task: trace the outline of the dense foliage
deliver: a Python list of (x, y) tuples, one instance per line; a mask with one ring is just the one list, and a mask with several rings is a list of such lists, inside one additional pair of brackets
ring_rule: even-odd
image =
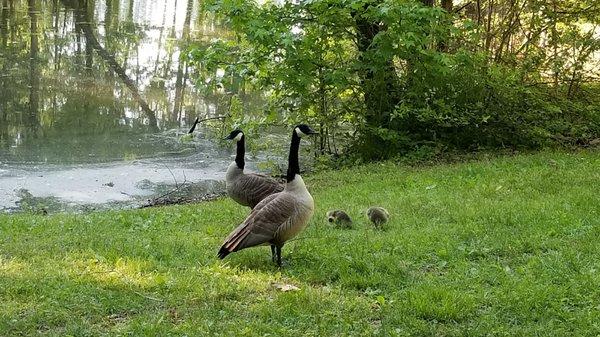
[(415, 148), (441, 150), (448, 148), (473, 149), (484, 147), (538, 147), (554, 143), (569, 144), (586, 144), (600, 137), (600, 112), (598, 74), (600, 4), (594, 1), (562, 1), (514, 0), (463, 2), (455, 4), (444, 0), (438, 8), (434, 1), (348, 0), (344, 1), (324, 0), (258, 4), (241, 0), (216, 0), (207, 5), (207, 14), (224, 21), (232, 31), (231, 35), (196, 45), (190, 55), (199, 73), (198, 85), (208, 93), (220, 91), (234, 103), (250, 91), (264, 90), (267, 103), (262, 111), (248, 111), (238, 104), (234, 106), (229, 124), (246, 124), (290, 123), (298, 119), (307, 120), (321, 127), (321, 153), (337, 152), (336, 137), (348, 136), (353, 147), (345, 147), (366, 158), (389, 157)]

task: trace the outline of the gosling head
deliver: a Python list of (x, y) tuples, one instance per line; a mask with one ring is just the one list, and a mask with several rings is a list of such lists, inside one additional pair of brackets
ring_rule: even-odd
[(231, 140), (240, 141), (241, 139), (244, 135), (243, 131), (237, 129), (233, 131), (228, 135), (228, 136), (223, 139), (227, 140)]
[(389, 214), (387, 210), (381, 207), (373, 206), (374, 207), (370, 207), (367, 211), (367, 216), (370, 221), (377, 227), (379, 227), (384, 224), (388, 222), (389, 218)]
[(326, 215), (327, 220), (329, 223), (333, 223), (335, 220), (336, 219), (334, 215), (335, 211), (328, 211)]
[(309, 126), (305, 124), (298, 124), (294, 129), (294, 133), (299, 137), (301, 137), (305, 135), (311, 135), (318, 134), (318, 132), (314, 130)]
[(341, 210), (330, 210), (332, 211), (328, 211), (326, 216), (329, 223), (345, 228), (351, 228), (352, 226), (352, 221), (349, 215), (345, 212)]

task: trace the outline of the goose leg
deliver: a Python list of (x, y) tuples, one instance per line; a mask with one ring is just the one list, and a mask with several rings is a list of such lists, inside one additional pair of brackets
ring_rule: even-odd
[(281, 247), (279, 246), (276, 247), (277, 259), (277, 264), (280, 268), (282, 266), (281, 255)]
[(275, 262), (276, 260), (276, 252), (275, 245), (271, 244), (271, 248), (272, 258), (272, 262)]

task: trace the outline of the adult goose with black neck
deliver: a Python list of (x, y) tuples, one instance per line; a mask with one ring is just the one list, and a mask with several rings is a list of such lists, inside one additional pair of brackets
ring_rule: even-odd
[(246, 248), (261, 245), (271, 245), (272, 260), (281, 266), (281, 250), (286, 241), (294, 237), (305, 228), (314, 212), (314, 201), (307, 189), (300, 174), (298, 155), (301, 136), (317, 133), (307, 125), (301, 124), (295, 127), (293, 131), (288, 161), (288, 167), (285, 187), (283, 191), (268, 196), (255, 206), (250, 214), (226, 239), (218, 253), (218, 257), (222, 259), (231, 253)]
[(245, 134), (240, 130), (234, 130), (224, 139), (231, 140), (235, 140), (237, 144), (236, 157), (234, 161), (229, 166), (226, 173), (226, 189), (229, 196), (239, 204), (253, 208), (262, 200), (266, 197), (275, 193), (280, 192), (284, 189), (283, 185), (279, 183), (274, 179), (266, 176), (254, 173), (248, 173), (244, 171), (245, 165)]

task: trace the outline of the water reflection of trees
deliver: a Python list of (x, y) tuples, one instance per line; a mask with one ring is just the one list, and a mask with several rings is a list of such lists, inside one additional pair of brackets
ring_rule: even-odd
[(30, 19), (30, 49), (29, 72), (29, 84), (30, 88), (29, 99), (29, 113), (27, 117), (27, 125), (31, 131), (31, 135), (35, 137), (37, 133), (38, 125), (39, 98), (40, 82), (40, 73), (38, 63), (39, 42), (38, 37), (39, 34), (37, 21), (38, 19), (38, 11), (36, 8), (36, 0), (28, 0), (28, 12)]
[[(87, 1), (81, 0), (77, 2), (65, 0), (63, 0), (66, 6), (73, 9), (75, 16), (75, 24), (81, 31), (85, 37), (86, 55), (85, 69), (92, 75), (93, 58), (92, 49), (103, 59), (112, 72), (116, 73), (120, 79), (130, 91), (133, 98), (139, 105), (141, 109), (147, 117), (150, 129), (154, 130), (158, 130), (157, 121), (155, 113), (141, 95), (137, 86), (126, 73), (125, 69), (117, 62), (114, 56), (110, 53), (98, 42), (91, 24), (92, 21), (88, 12), (89, 6), (86, 5)], [(107, 6), (109, 8), (110, 2)]]
[[(167, 0), (159, 5), (152, 2), (154, 8), (162, 11), (159, 23), (152, 27), (145, 26), (140, 8), (147, 8), (151, 2), (145, 0), (0, 0), (0, 114), (0, 151), (13, 154), (42, 150), (51, 144), (70, 141), (83, 143), (82, 138), (111, 138), (110, 135), (143, 133), (156, 129), (171, 128), (190, 123), (196, 115), (216, 110), (213, 105), (220, 100), (217, 94), (202, 99), (191, 93), (190, 79), (193, 75), (179, 53), (187, 44), (206, 35), (214, 37), (214, 25), (197, 19), (200, 15), (192, 10), (198, 7), (198, 0), (175, 1)], [(175, 4), (186, 9), (183, 24), (171, 7)], [(110, 143), (110, 149), (119, 153), (118, 144)], [(89, 146), (102, 147), (101, 142)], [(129, 151), (124, 147), (121, 152)]]

